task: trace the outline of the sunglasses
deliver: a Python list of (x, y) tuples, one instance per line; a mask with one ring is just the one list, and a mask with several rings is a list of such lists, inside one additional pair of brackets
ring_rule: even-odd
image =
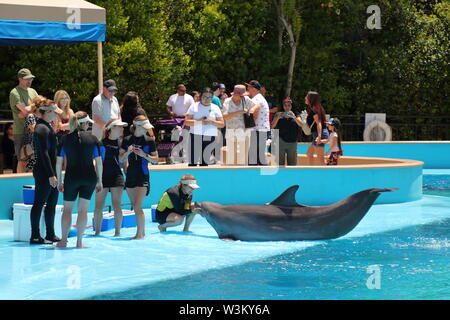
[(213, 97), (211, 96), (202, 96), (202, 99), (208, 100), (212, 100)]

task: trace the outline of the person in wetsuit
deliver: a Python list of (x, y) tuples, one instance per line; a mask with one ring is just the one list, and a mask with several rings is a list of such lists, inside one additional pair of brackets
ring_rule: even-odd
[(156, 209), (156, 220), (159, 224), (158, 228), (161, 232), (165, 232), (168, 227), (174, 227), (182, 224), (185, 217), (186, 217), (185, 225), (183, 231), (186, 232), (190, 232), (189, 227), (195, 216), (195, 210), (199, 209), (198, 207), (194, 207), (192, 200), (194, 190), (200, 188), (197, 184), (194, 176), (187, 174), (185, 174), (177, 185), (165, 191), (160, 200)]
[[(35, 199), (30, 213), (31, 227), (31, 233), (30, 244), (50, 244), (62, 240), (55, 235), (54, 224), (55, 210), (58, 198), (56, 171), (56, 162), (57, 142), (56, 135), (50, 123), (57, 120), (57, 114), (63, 113), (52, 101), (47, 99), (42, 105), (37, 108), (38, 117), (33, 135), (34, 146), (36, 155), (36, 162), (33, 168), (33, 176), (35, 180)], [(41, 237), (39, 227), (42, 209), (45, 204), (44, 214), (46, 229), (46, 235), (45, 239)]]
[[(78, 203), (77, 236), (77, 247), (84, 247), (82, 243), (82, 237), (86, 226), (87, 218), (87, 209), (94, 190), (101, 191), (103, 187), (102, 182), (102, 175), (103, 167), (100, 152), (100, 143), (96, 137), (87, 131), (89, 124), (94, 122), (89, 118), (86, 112), (78, 111), (70, 120), (70, 133), (62, 137), (61, 142), (58, 148), (57, 167), (58, 189), (64, 193), (64, 207), (62, 219), (62, 240), (56, 245), (59, 247), (66, 247), (68, 235), (72, 220), (71, 215), (75, 201), (79, 196)], [(63, 184), (62, 177), (62, 165), (65, 156), (67, 159), (67, 165)], [(96, 162), (94, 167), (93, 158)]]
[(155, 142), (148, 136), (148, 130), (153, 128), (148, 119), (144, 115), (140, 115), (134, 118), (133, 124), (129, 130), (133, 133), (123, 139), (119, 158), (121, 162), (128, 162), (126, 173), (126, 179), (125, 186), (130, 200), (136, 216), (137, 229), (136, 234), (132, 239), (141, 239), (145, 237), (145, 216), (142, 208), (142, 204), (145, 196), (149, 194), (150, 189), (149, 178), (149, 171), (148, 166), (149, 162), (154, 163), (158, 163), (158, 156), (156, 150)]
[(100, 235), (103, 216), (103, 210), (107, 194), (111, 191), (111, 198), (114, 209), (115, 237), (120, 236), (121, 227), (123, 218), (121, 204), (123, 190), (125, 185), (123, 176), (119, 161), (119, 151), (122, 141), (124, 129), (128, 124), (118, 119), (112, 119), (106, 123), (104, 135), (100, 149), (103, 162), (103, 173), (102, 177), (103, 189), (101, 192), (96, 193), (96, 202), (94, 214), (94, 220), (95, 232), (94, 236)]

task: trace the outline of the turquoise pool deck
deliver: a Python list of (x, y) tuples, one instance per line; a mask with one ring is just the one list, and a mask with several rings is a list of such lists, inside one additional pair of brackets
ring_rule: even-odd
[[(342, 146), (344, 151), (344, 155), (349, 156), (378, 157), (382, 158), (411, 159), (418, 160), (424, 162), (424, 168), (429, 169), (450, 169), (450, 161), (448, 157), (450, 153), (450, 141), (402, 141), (380, 142), (358, 142), (354, 141), (348, 142), (343, 141)], [(305, 154), (309, 145), (305, 143), (300, 143), (298, 146), (298, 153)]]

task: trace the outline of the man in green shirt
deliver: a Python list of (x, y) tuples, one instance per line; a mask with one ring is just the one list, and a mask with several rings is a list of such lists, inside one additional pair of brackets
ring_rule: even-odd
[(17, 173), (24, 173), (26, 168), (26, 160), (20, 158), (20, 150), (22, 146), (25, 135), (25, 119), (27, 115), (31, 113), (31, 108), (32, 100), (39, 95), (31, 86), (33, 80), (35, 76), (31, 74), (30, 69), (21, 69), (18, 73), (18, 78), (19, 84), (15, 88), (11, 90), (9, 97), (10, 107), (12, 111), (14, 123), (13, 129), (15, 153), (18, 161), (17, 169)]

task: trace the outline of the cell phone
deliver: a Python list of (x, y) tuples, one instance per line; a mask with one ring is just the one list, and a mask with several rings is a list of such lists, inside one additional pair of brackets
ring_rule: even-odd
[(289, 113), (287, 112), (283, 112), (282, 115), (284, 117), (288, 117)]

